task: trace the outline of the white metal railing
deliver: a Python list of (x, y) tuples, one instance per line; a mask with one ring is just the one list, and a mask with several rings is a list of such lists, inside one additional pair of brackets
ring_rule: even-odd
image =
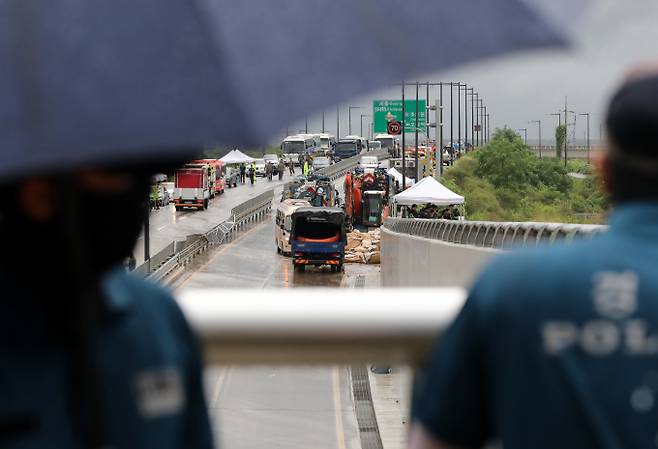
[(435, 338), (447, 328), (463, 305), (466, 295), (464, 290), (459, 288), (427, 289), (346, 289), (337, 294), (335, 289), (300, 289), (241, 290), (218, 289), (181, 291), (178, 300), (187, 318), (201, 338), (206, 364), (284, 364), (288, 365), (361, 363), (368, 362), (415, 365), (423, 360)]

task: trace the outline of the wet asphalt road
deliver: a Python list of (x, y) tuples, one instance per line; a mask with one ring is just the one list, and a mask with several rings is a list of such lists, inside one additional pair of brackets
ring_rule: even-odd
[[(360, 449), (360, 443), (351, 391), (348, 367), (208, 367), (205, 372), (206, 394), (218, 446), (225, 449), (257, 449), (268, 448)], [(173, 283), (172, 288), (199, 288), (226, 287), (262, 289), (275, 288), (321, 287), (346, 288), (353, 287), (358, 277), (364, 279), (367, 287), (379, 284), (379, 267), (347, 264), (345, 273), (332, 273), (325, 269), (310, 268), (304, 273), (295, 273), (290, 259), (277, 254), (274, 239), (274, 214), (270, 214), (264, 221), (253, 224), (229, 243), (214, 249), (196, 259)], [(225, 298), (230, 301), (239, 301), (239, 296)], [(236, 290), (238, 296), (242, 290)]]
[[(188, 209), (177, 212), (172, 204), (158, 210), (151, 211), (150, 220), (150, 251), (152, 256), (175, 240), (185, 240), (186, 236), (193, 234), (206, 232), (229, 217), (231, 209), (237, 205), (244, 202), (257, 195), (291, 180), (291, 176), (286, 173), (282, 181), (274, 180), (270, 182), (265, 178), (258, 178), (253, 186), (248, 182), (235, 188), (226, 188), (225, 193), (216, 197), (211, 201), (208, 209), (199, 211), (192, 209)], [(144, 237), (142, 232), (138, 240), (134, 253), (137, 264), (141, 264), (144, 260)], [(296, 168), (296, 176), (301, 172)]]

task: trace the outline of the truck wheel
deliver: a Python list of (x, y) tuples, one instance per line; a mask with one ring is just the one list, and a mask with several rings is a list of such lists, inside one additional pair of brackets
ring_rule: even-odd
[(182, 209), (182, 207), (177, 205), (175, 207), (176, 212), (177, 211), (183, 210)]

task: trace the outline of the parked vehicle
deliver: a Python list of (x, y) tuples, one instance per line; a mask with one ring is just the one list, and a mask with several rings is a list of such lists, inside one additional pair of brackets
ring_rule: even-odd
[(278, 176), (278, 169), (279, 159), (278, 155), (274, 154), (266, 154), (262, 157), (266, 164), (267, 162), (271, 163), (273, 167), (273, 174), (274, 176)]
[(240, 183), (240, 171), (238, 167), (228, 166), (223, 167), (224, 176), (223, 174), (224, 185), (230, 188), (235, 187)]
[(292, 213), (291, 220), (291, 232), (290, 237), (293, 266), (300, 271), (304, 271), (307, 265), (320, 266), (329, 265), (332, 272), (338, 272), (343, 270), (346, 241), (345, 214), (343, 210), (336, 208), (301, 207)]
[(366, 170), (367, 169), (371, 169), (373, 170), (379, 168), (380, 164), (378, 158), (375, 156), (362, 156), (360, 161), (360, 165), (362, 169)]
[(400, 157), (399, 150), (399, 145), (398, 141), (395, 136), (387, 134), (378, 134), (374, 136), (374, 140), (380, 142), (383, 149), (387, 149), (391, 157)]
[(313, 158), (312, 165), (312, 166), (314, 170), (319, 170), (330, 166), (331, 165), (331, 161), (329, 157), (323, 156), (317, 156)]
[(371, 151), (370, 150), (367, 139), (360, 136), (354, 135), (349, 135), (351, 136), (347, 136), (343, 139), (349, 140), (347, 139), (357, 140), (359, 143), (359, 153), (365, 153), (369, 151)]
[(185, 166), (176, 170), (175, 177), (174, 200), (176, 210), (180, 210), (184, 208), (190, 208), (207, 209), (209, 204), (210, 194), (210, 187), (209, 183), (208, 170), (203, 167), (195, 167)]
[(382, 149), (382, 145), (381, 142), (377, 141), (368, 141), (368, 144), (370, 151), (377, 151)]
[(220, 175), (221, 171), (217, 170), (217, 159), (200, 159), (192, 161), (185, 166), (193, 167), (193, 166), (205, 168), (208, 172), (209, 183), (210, 189), (210, 198), (214, 198), (217, 193), (217, 179), (222, 177)]
[(259, 176), (264, 177), (266, 176), (266, 163), (264, 159), (255, 159), (254, 164), (256, 169), (255, 176)]
[(333, 153), (334, 148), (336, 141), (335, 135), (325, 133), (320, 134), (320, 151), (324, 156), (328, 156)]
[(292, 214), (298, 209), (302, 207), (312, 207), (308, 201), (297, 199), (288, 199), (281, 202), (278, 207), (276, 216), (275, 237), (275, 242), (277, 246), (277, 252), (286, 256), (289, 256), (291, 252), (290, 235), (292, 224)]
[(341, 139), (336, 143), (334, 151), (334, 161), (337, 162), (358, 155), (362, 150), (362, 146), (361, 142), (357, 139)]
[(291, 159), (295, 166), (299, 166), (299, 156), (302, 155), (304, 156), (315, 153), (316, 149), (316, 142), (315, 138), (308, 135), (295, 135), (286, 137), (283, 141), (281, 147), (283, 157), (286, 164), (288, 164)]

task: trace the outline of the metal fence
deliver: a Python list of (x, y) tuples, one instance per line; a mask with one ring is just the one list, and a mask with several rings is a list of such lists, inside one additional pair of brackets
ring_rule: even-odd
[(233, 233), (242, 229), (246, 224), (263, 218), (271, 209), (274, 190), (269, 190), (233, 208), (230, 217), (204, 234), (189, 235), (185, 241), (177, 242), (172, 242), (143, 264), (136, 268), (135, 272), (141, 274), (150, 279), (156, 281), (160, 280), (176, 269), (183, 267), (189, 263), (198, 255), (206, 251), (209, 246), (221, 244), (227, 241)]
[(532, 222), (499, 222), (439, 220), (419, 219), (388, 218), (383, 226), (389, 231), (459, 244), (473, 245), (478, 247), (503, 249), (514, 247), (536, 246), (542, 244), (549, 244), (560, 241), (569, 241), (579, 238), (588, 238), (607, 230), (607, 226)]

